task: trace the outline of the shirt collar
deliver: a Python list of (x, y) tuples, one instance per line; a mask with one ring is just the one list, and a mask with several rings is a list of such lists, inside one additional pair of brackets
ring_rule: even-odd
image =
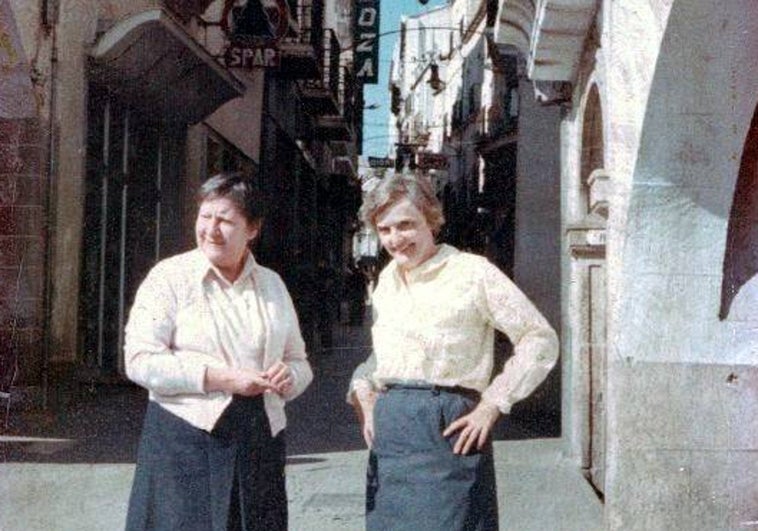
[[(432, 275), (445, 266), (451, 257), (461, 252), (454, 247), (444, 243), (437, 246), (437, 252), (431, 257), (416, 267), (405, 273), (405, 280), (410, 281)], [(398, 280), (402, 280), (401, 270), (394, 261), (392, 263), (394, 267), (393, 273)]]
[[(226, 282), (226, 280), (200, 249), (195, 249), (195, 275), (198, 282), (202, 284), (208, 276), (212, 274)], [(250, 251), (248, 251), (243, 269), (237, 281), (247, 276), (251, 278), (258, 265), (254, 257)]]

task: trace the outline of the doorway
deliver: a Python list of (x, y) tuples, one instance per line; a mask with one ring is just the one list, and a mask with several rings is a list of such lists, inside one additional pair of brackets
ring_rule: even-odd
[(150, 113), (133, 107), (120, 101), (106, 90), (92, 86), (89, 95), (85, 207), (82, 254), (83, 265), (80, 298), (80, 326), (81, 350), (84, 364), (104, 375), (123, 375), (123, 338), (128, 312), (138, 286), (151, 267), (161, 258), (175, 253), (181, 245), (182, 229), (180, 224), (182, 203), (179, 182), (183, 166), (186, 126), (176, 125), (153, 119)]
[(576, 368), (573, 374), (576, 389), (580, 389), (575, 417), (577, 442), (586, 476), (598, 493), (603, 494), (605, 489), (606, 431), (606, 358), (607, 354), (606, 337), (606, 233), (609, 210), (610, 177), (604, 169), (604, 150), (602, 110), (598, 86), (593, 84), (588, 91), (584, 113), (581, 143), (581, 159), (576, 185), (571, 195), (571, 222), (568, 228), (568, 237), (570, 258), (569, 309), (569, 328), (571, 332), (571, 354)]

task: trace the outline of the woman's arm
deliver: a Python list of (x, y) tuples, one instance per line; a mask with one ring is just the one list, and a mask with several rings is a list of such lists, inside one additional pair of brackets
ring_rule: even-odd
[(485, 262), (480, 288), (482, 292), (482, 310), (493, 326), (507, 335), (513, 346), (513, 355), (507, 360), (501, 373), (497, 375), (483, 394), (483, 400), (497, 406), (501, 413), (508, 414), (512, 405), (528, 396), (540, 385), (557, 361), (559, 352), (559, 344), (556, 332), (535, 306), (517, 286), (493, 264)]
[(285, 313), (288, 317), (290, 325), (288, 328), (281, 362), (267, 369), (264, 374), (283, 398), (288, 401), (293, 399), (303, 393), (313, 379), (312, 369), (308, 361), (304, 342), (302, 338), (297, 315), (291, 298), (283, 283), (280, 279), (282, 295)]
[(558, 341), (556, 333), (537, 309), (504, 273), (487, 261), (483, 259), (481, 275), (478, 279), (480, 294), (480, 310), (491, 325), (509, 336), (514, 348), (514, 354), (507, 362), (503, 370), (483, 393), (480, 402), (472, 412), (457, 419), (444, 430), (443, 435), (447, 437), (459, 432), (453, 451), (457, 454), (468, 454), (474, 447), (481, 449), (489, 438), (494, 426), (501, 414), (507, 414), (513, 404), (529, 395), (542, 382), (557, 360), (558, 352)]
[(176, 356), (172, 349), (172, 340), (176, 324), (177, 296), (169, 280), (170, 276), (160, 264), (153, 268), (138, 289), (125, 330), (125, 345), (124, 349), (126, 374), (130, 380), (156, 393), (170, 395), (189, 393), (204, 393), (205, 375), (207, 364), (202, 361), (203, 353), (190, 353), (186, 356)]
[(374, 439), (374, 409), (377, 398), (377, 393), (372, 387), (366, 386), (356, 388), (353, 394), (353, 406), (360, 422), (362, 434), (368, 448), (372, 448)]

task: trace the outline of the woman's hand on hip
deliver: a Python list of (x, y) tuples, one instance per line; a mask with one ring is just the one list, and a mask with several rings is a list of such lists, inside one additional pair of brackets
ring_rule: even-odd
[(271, 390), (281, 395), (285, 395), (291, 391), (294, 384), (294, 379), (292, 371), (288, 365), (281, 361), (278, 361), (261, 374), (267, 380), (270, 385)]
[(456, 431), (460, 431), (458, 438), (454, 445), (453, 452), (460, 455), (467, 455), (475, 445), (477, 449), (482, 450), (489, 437), (492, 429), (500, 415), (500, 412), (496, 406), (481, 400), (474, 410), (451, 423), (443, 432), (444, 438), (453, 435)]
[(373, 446), (374, 438), (374, 407), (377, 399), (377, 395), (375, 391), (362, 390), (356, 391), (353, 403), (361, 425), (362, 433), (367, 446), (370, 450)]

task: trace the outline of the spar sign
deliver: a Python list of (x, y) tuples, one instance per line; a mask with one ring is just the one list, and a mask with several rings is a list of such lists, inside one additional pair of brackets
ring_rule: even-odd
[(356, 76), (357, 80), (365, 84), (376, 84), (378, 81), (379, 19), (380, 0), (357, 0), (355, 4), (354, 19), (354, 33)]
[(292, 31), (296, 31), (296, 24), (292, 17), (287, 0), (225, 0), (220, 24), (229, 41), (224, 57), (226, 66), (233, 68), (262, 68), (279, 66), (280, 56), (278, 46), (279, 42)]

